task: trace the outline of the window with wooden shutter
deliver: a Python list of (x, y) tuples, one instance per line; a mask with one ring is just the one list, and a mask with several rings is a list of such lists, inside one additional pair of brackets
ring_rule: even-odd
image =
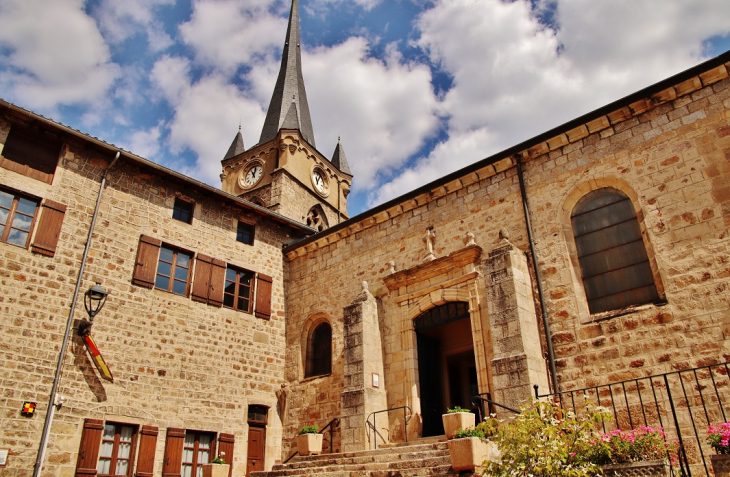
[(140, 432), (139, 445), (139, 450), (135, 475), (137, 477), (153, 477), (155, 456), (158, 434), (159, 432), (157, 427), (151, 426), (143, 426)]
[(11, 191), (0, 189), (0, 241), (6, 243), (23, 247), (27, 247), (37, 214), (38, 208), (39, 200), (21, 195)]
[(75, 476), (80, 477), (97, 476), (97, 464), (104, 426), (104, 421), (95, 419), (85, 419), (82, 434), (76, 468)]
[(12, 125), (0, 157), (0, 167), (5, 168), (43, 182), (52, 183), (61, 150), (61, 142), (45, 133), (16, 125)]
[(157, 239), (148, 236), (142, 235), (140, 239), (133, 277), (133, 283), (146, 288), (154, 288), (159, 252), (161, 245), (161, 241)]
[(260, 318), (271, 319), (272, 284), (273, 280), (272, 277), (262, 274), (258, 274), (256, 289), (256, 298), (255, 313), (256, 317)]
[(192, 264), (192, 254), (184, 251), (164, 245), (160, 247), (159, 259), (156, 274), (154, 288), (163, 290), (180, 295), (187, 296), (189, 289), (190, 271)]
[(127, 424), (107, 422), (104, 427), (99, 454), (99, 458), (97, 468), (97, 475), (100, 477), (132, 477), (137, 435), (137, 426)]
[(255, 273), (229, 266), (225, 271), (225, 285), (223, 301), (223, 306), (229, 308), (243, 312), (250, 313), (252, 303)]
[(198, 302), (207, 303), (210, 289), (211, 267), (212, 258), (206, 255), (198, 254), (196, 258), (194, 281), (193, 284), (192, 299)]
[(185, 434), (182, 461), (182, 477), (193, 477), (202, 476), (202, 466), (211, 462), (215, 455), (215, 434), (207, 432), (191, 431), (187, 431)]
[(591, 314), (624, 308), (628, 306), (654, 302), (659, 299), (653, 273), (633, 204), (628, 196), (613, 188), (602, 188), (589, 193), (578, 201), (571, 215), (571, 219), (582, 279)]
[(162, 477), (181, 477), (182, 462), (184, 441), (185, 439), (185, 429), (175, 428), (168, 428), (167, 433), (162, 472)]
[(48, 256), (54, 256), (60, 236), (62, 224), (65, 216), (66, 206), (62, 204), (46, 199), (42, 205), (42, 209), (33, 245), (32, 250), (37, 253)]
[(229, 477), (232, 476), (233, 466), (233, 455), (235, 439), (235, 435), (222, 433), (219, 436), (218, 456), (222, 457), (227, 464), (230, 464), (229, 473)]

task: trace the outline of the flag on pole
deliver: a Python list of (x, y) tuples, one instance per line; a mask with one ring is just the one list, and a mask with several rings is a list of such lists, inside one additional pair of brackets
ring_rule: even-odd
[(92, 359), (102, 378), (111, 382), (113, 382), (114, 378), (105, 361), (94, 342), (92, 337), (89, 334), (83, 337), (84, 343)]

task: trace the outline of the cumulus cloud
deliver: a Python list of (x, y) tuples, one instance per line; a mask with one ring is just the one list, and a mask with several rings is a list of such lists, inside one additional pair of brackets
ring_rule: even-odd
[[(528, 0), (505, 2), (498, 0), (438, 0), (419, 17), (416, 24), (421, 36), (414, 43), (426, 52), (433, 63), (452, 78), (453, 84), (444, 97), (442, 106), (447, 120), (448, 137), (427, 156), (410, 165), (370, 195), (370, 206), (389, 199), (476, 160), (488, 156), (689, 67), (701, 60), (703, 40), (730, 31), (730, 2), (719, 0), (696, 2), (667, 1), (660, 6), (644, 0), (619, 0), (608, 2), (587, 2), (579, 0), (540, 1), (536, 11)], [(549, 26), (540, 22), (550, 3), (557, 6)]]
[(332, 8), (344, 3), (349, 3), (358, 5), (368, 11), (370, 10), (382, 2), (382, 0), (313, 0), (307, 3), (306, 8), (310, 9), (314, 12), (321, 12)]
[(160, 124), (148, 130), (138, 130), (133, 132), (129, 137), (127, 149), (142, 157), (153, 159), (157, 155), (160, 150), (160, 141), (162, 133)]
[(275, 0), (195, 0), (193, 4), (193, 12), (190, 20), (179, 27), (183, 41), (194, 49), (197, 61), (208, 66), (230, 74), (243, 64), (272, 56), (282, 48), (287, 25), (286, 18), (271, 13), (270, 9)]
[(172, 152), (177, 154), (187, 149), (198, 155), (196, 164), (185, 168), (183, 172), (211, 184), (219, 184), (220, 163), (236, 133), (239, 121), (242, 121), (244, 139), (249, 147), (255, 143), (254, 138), (258, 139), (264, 119), (264, 111), (258, 102), (246, 96), (234, 85), (230, 84), (225, 76), (218, 73), (213, 73), (193, 82), (190, 73), (190, 61), (183, 58), (166, 56), (160, 59), (155, 65), (151, 73), (151, 80), (162, 93), (175, 112), (171, 120), (166, 125), (169, 130), (169, 146)]
[(50, 109), (60, 105), (90, 104), (107, 93), (120, 73), (120, 68), (112, 62), (109, 50), (94, 22), (83, 10), (84, 0), (60, 0), (49, 2), (42, 0), (4, 0), (0, 5), (0, 16), (3, 20), (3, 25), (0, 29), (0, 48), (8, 51), (6, 61), (0, 62), (0, 81), (16, 101), (33, 108)]
[(330, 48), (323, 47), (306, 53), (303, 60), (307, 92), (319, 149), (328, 157), (334, 152), (338, 136), (342, 136), (343, 144), (347, 152), (351, 168), (356, 177), (355, 185), (357, 189), (371, 188), (377, 184), (376, 176), (402, 166), (405, 161), (422, 147), (424, 140), (432, 135), (438, 127), (438, 101), (433, 90), (430, 70), (426, 65), (405, 62), (393, 47), (389, 48), (385, 60), (369, 57), (367, 42), (362, 38), (351, 38), (345, 42)]
[(170, 6), (175, 4), (175, 0), (102, 0), (93, 11), (106, 38), (113, 43), (120, 43), (137, 34), (143, 33), (147, 35), (150, 48), (153, 52), (164, 50), (173, 44), (171, 37), (165, 33), (161, 22), (155, 18), (156, 10), (163, 6)]

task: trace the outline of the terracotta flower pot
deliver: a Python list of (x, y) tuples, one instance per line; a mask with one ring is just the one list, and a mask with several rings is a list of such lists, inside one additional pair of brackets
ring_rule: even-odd
[(730, 454), (720, 454), (711, 456), (711, 461), (715, 477), (730, 477)]
[(459, 429), (465, 429), (475, 426), (475, 414), (468, 412), (460, 412), (456, 413), (441, 414), (446, 437), (448, 439), (453, 439)]
[(482, 466), (487, 460), (494, 460), (499, 458), (499, 452), (496, 445), (492, 442), (484, 441), (477, 437), (467, 437), (469, 438), (453, 439), (448, 441), (448, 446), (453, 470), (457, 472), (468, 471), (474, 471), (478, 466)]
[(203, 470), (203, 477), (228, 477), (230, 472), (230, 464), (206, 464), (202, 466)]
[(297, 436), (297, 450), (300, 456), (316, 455), (322, 452), (323, 435), (322, 434), (302, 434)]
[(603, 465), (604, 476), (627, 477), (670, 477), (670, 467), (668, 461), (662, 460), (657, 460), (653, 461), (645, 461), (633, 463)]

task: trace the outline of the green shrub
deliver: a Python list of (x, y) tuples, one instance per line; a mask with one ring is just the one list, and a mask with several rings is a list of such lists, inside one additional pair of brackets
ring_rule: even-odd
[(220, 456), (218, 456), (211, 461), (212, 464), (226, 464), (225, 460)]
[(471, 413), (472, 411), (468, 409), (463, 408), (457, 405), (453, 408), (451, 408), (447, 409), (447, 414), (454, 413), (464, 412), (468, 412)]
[(317, 425), (313, 422), (315, 421), (310, 421), (310, 424), (305, 426), (301, 429), (299, 433), (300, 435), (307, 434), (315, 434), (319, 433), (319, 429)]
[(477, 437), (481, 439), (485, 439), (486, 437), (483, 431), (475, 427), (469, 427), (471, 428), (457, 430), (454, 439), (466, 438), (473, 437)]

